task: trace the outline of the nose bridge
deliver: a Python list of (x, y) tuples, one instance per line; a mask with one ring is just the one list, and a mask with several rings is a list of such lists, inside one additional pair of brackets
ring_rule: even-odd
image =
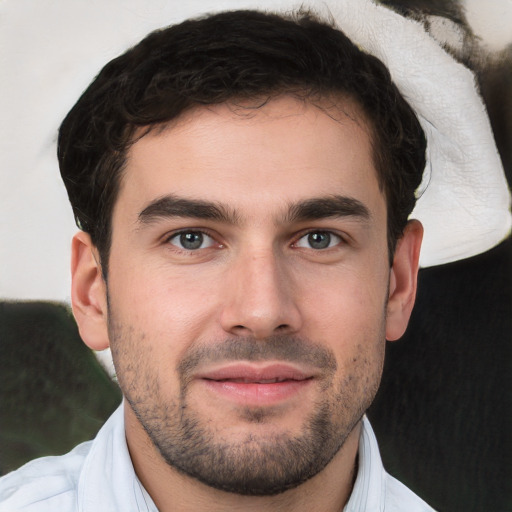
[(225, 330), (236, 334), (251, 335), (258, 338), (262, 338), (276, 333), (293, 332), (300, 328), (300, 313), (294, 297), (288, 269), (282, 260), (282, 256), (270, 247), (249, 250), (238, 258), (228, 278), (227, 295), (221, 321)]

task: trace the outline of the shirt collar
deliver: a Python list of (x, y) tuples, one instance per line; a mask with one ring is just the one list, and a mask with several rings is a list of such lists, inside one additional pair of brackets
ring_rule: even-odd
[(373, 512), (378, 512), (383, 510), (384, 497), (385, 493), (385, 475), (376, 438), (368, 419), (364, 416), (362, 423), (359, 445), (358, 466), (358, 472), (352, 493), (350, 498), (342, 512), (357, 512), (369, 510)]
[(158, 512), (154, 503), (137, 478), (129, 453), (125, 436), (123, 403), (107, 421), (98, 434), (85, 461), (78, 485), (78, 512), (96, 512), (100, 510), (104, 512), (125, 511)]

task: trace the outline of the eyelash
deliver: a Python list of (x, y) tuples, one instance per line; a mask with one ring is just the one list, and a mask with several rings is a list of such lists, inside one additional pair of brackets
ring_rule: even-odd
[[(198, 228), (199, 229), (185, 229), (174, 232), (164, 238), (164, 242), (172, 246), (174, 250), (189, 254), (200, 250), (209, 248), (217, 243), (217, 248), (221, 248), (224, 246), (216, 241), (216, 237), (212, 235), (212, 233), (207, 230)], [(347, 243), (346, 237), (334, 231), (326, 229), (312, 229), (310, 230), (301, 232), (299, 235), (294, 238), (294, 241), (291, 246), (298, 249), (308, 249), (313, 250), (316, 252), (322, 252)], [(200, 247), (188, 249), (184, 247), (180, 247), (173, 243), (172, 240), (186, 234), (198, 234), (203, 235), (209, 238), (213, 241), (208, 247)], [(316, 248), (312, 247), (301, 247), (299, 244), (304, 238), (315, 234), (328, 235), (328, 246)], [(331, 245), (333, 237), (339, 240), (333, 245)], [(202, 239), (200, 246), (205, 242)]]
[[(336, 248), (334, 247), (348, 243), (345, 237), (337, 232), (327, 229), (320, 229), (311, 229), (307, 231), (301, 233), (295, 238), (295, 242), (291, 245), (300, 249), (299, 242), (305, 238), (311, 235), (317, 234), (328, 235), (329, 237), (329, 243), (328, 247), (315, 249), (317, 252), (325, 251), (328, 249)], [(337, 240), (338, 238), (338, 242), (331, 246), (330, 244), (334, 236)], [(309, 249), (315, 250), (313, 247), (309, 247)]]
[(222, 244), (218, 243), (215, 237), (208, 231), (204, 229), (184, 229), (177, 231), (170, 234), (163, 239), (166, 244), (172, 245), (174, 250), (186, 253), (191, 253), (195, 252), (201, 248), (193, 249), (188, 249), (181, 247), (179, 247), (171, 242), (174, 239), (183, 235), (190, 234), (198, 234), (203, 235), (209, 238), (214, 242), (218, 244), (219, 248), (222, 247)]

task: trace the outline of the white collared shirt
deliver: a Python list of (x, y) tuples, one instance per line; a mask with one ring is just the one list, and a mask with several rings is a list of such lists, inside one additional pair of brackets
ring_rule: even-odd
[[(36, 459), (0, 479), (0, 512), (159, 512), (151, 498), (137, 478), (129, 454), (125, 438), (123, 409), (121, 405), (104, 425), (94, 440), (79, 445), (66, 455)], [(376, 439), (368, 420), (364, 418), (359, 447), (359, 468), (353, 491), (343, 512), (425, 512), (433, 510), (405, 486), (386, 473), (382, 465)]]

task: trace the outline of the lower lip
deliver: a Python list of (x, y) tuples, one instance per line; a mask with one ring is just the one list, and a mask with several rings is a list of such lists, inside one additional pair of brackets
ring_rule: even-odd
[(202, 380), (208, 389), (216, 394), (235, 402), (246, 405), (262, 406), (269, 405), (273, 405), (293, 398), (300, 395), (311, 383), (311, 379), (299, 380), (292, 380), (269, 384), (253, 383), (245, 383), (229, 381), (219, 381), (204, 379)]

